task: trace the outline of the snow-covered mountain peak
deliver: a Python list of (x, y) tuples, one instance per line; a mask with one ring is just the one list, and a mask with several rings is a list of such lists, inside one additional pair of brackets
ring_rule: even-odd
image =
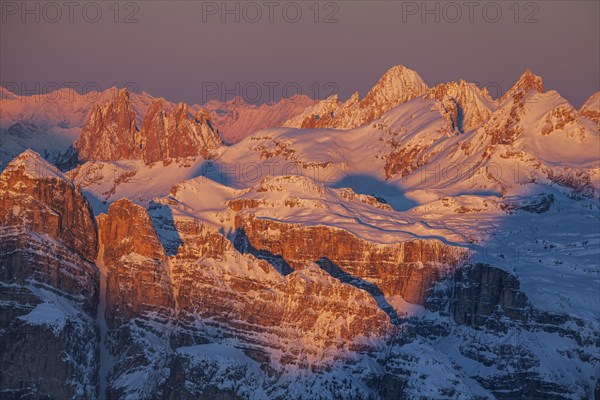
[(36, 152), (30, 149), (27, 149), (22, 153), (10, 162), (0, 176), (2, 180), (6, 180), (16, 172), (18, 171), (30, 178), (35, 179), (59, 179), (70, 182), (61, 171), (47, 161)]
[(529, 69), (526, 69), (519, 79), (499, 100), (500, 103), (503, 103), (509, 99), (520, 93), (524, 95), (531, 91), (542, 93), (544, 90), (543, 82), (541, 77), (532, 73)]
[(573, 106), (556, 91), (551, 90), (546, 92), (537, 92), (531, 91), (526, 94), (522, 92), (517, 94), (512, 101), (502, 104), (498, 111), (490, 121), (493, 124), (497, 115), (503, 115), (508, 118), (511, 122), (519, 125), (521, 130), (530, 135), (548, 135), (553, 131), (557, 129), (566, 130), (568, 126), (577, 122), (577, 113)]
[(412, 82), (420, 84), (424, 82), (417, 72), (406, 67), (402, 65), (396, 65), (387, 70), (381, 77), (378, 81), (383, 83), (406, 82)]
[(363, 99), (359, 101), (359, 96), (356, 92), (345, 102), (341, 104), (337, 95), (332, 96), (307, 109), (301, 114), (285, 122), (283, 126), (302, 128), (331, 128), (347, 130), (361, 126), (379, 117), (391, 109), (398, 105), (422, 95), (430, 89), (416, 72), (403, 66), (399, 65), (389, 69), (378, 81)]
[(584, 117), (596, 122), (598, 124), (600, 124), (600, 91), (594, 94), (584, 103), (579, 112), (580, 116)]
[(483, 90), (473, 83), (462, 80), (440, 84), (431, 89), (425, 98), (435, 98), (438, 102), (440, 110), (443, 116), (451, 122), (452, 128), (461, 132), (468, 132), (482, 125), (497, 108), (496, 102), (492, 99), (487, 90)]
[(381, 109), (391, 104), (397, 105), (406, 101), (424, 94), (428, 89), (428, 87), (421, 77), (414, 71), (403, 66), (399, 65), (391, 68), (382, 76), (361, 102), (361, 108), (365, 108), (371, 106)]

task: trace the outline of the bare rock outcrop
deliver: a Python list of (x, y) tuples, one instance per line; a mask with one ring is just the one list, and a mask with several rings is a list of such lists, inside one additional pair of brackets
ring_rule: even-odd
[(140, 135), (136, 125), (136, 114), (130, 100), (130, 96), (127, 90), (123, 88), (118, 94), (114, 100), (107, 104), (95, 105), (87, 119), (81, 133), (79, 140), (75, 143), (80, 161), (110, 161), (139, 158), (141, 154)]
[(124, 198), (109, 206), (108, 214), (103, 214), (98, 217), (102, 260), (107, 276), (106, 317), (110, 327), (115, 327), (121, 322), (153, 312), (169, 316), (175, 306), (165, 253), (145, 209)]
[(82, 131), (80, 139), (75, 143), (80, 161), (113, 161), (133, 159), (143, 159), (146, 165), (161, 161), (166, 164), (179, 159), (198, 156), (209, 157), (210, 151), (222, 145), (222, 141), (213, 127), (208, 114), (202, 110), (198, 111), (194, 117), (190, 116), (188, 105), (182, 102), (168, 112), (164, 110), (162, 99), (156, 99), (149, 106), (142, 123), (141, 130), (136, 126), (136, 112), (130, 101), (129, 94), (124, 88), (111, 103), (95, 106), (91, 112)]
[(0, 398), (39, 398), (96, 399), (98, 386), (97, 375), (99, 362), (97, 356), (98, 335), (94, 322), (98, 301), (99, 273), (93, 262), (97, 252), (97, 230), (87, 200), (62, 173), (42, 159), (37, 153), (26, 151), (10, 163), (0, 176), (0, 366)]
[(465, 254), (464, 250), (445, 245), (438, 241), (414, 240), (388, 245), (369, 243), (342, 229), (324, 226), (304, 226), (288, 224), (238, 213), (235, 222), (237, 228), (236, 245), (240, 249), (275, 263), (284, 261), (293, 269), (300, 269), (308, 263), (326, 261), (334, 265), (336, 269), (357, 278), (365, 280), (377, 286), (385, 296), (402, 296), (407, 302), (423, 304), (432, 285), (441, 277), (448, 267), (456, 265)]

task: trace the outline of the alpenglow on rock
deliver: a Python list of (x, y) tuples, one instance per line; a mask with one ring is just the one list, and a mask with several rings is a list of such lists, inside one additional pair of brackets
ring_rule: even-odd
[(94, 320), (98, 304), (99, 284), (99, 272), (94, 263), (98, 245), (96, 225), (88, 202), (81, 193), (61, 172), (41, 158), (39, 154), (28, 150), (13, 160), (0, 175), (0, 298), (0, 398), (95, 398), (98, 384), (97, 373), (99, 363), (97, 355), (98, 336)]
[(148, 164), (162, 161), (167, 164), (176, 159), (199, 156), (209, 157), (210, 151), (222, 145), (222, 141), (214, 129), (207, 113), (201, 110), (192, 118), (187, 105), (182, 102), (169, 112), (164, 111), (162, 100), (157, 99), (150, 105), (142, 123), (141, 131), (136, 125), (136, 113), (131, 103), (130, 96), (126, 89), (122, 89), (111, 103), (95, 106), (90, 115), (75, 146), (78, 151), (80, 161), (111, 161), (141, 159)]
[(128, 91), (124, 89), (120, 91), (112, 102), (102, 105), (95, 105), (87, 119), (80, 138), (74, 145), (78, 151), (80, 161), (112, 161), (139, 158), (141, 154), (140, 135), (136, 125), (136, 115), (131, 103)]
[(337, 104), (338, 99), (335, 95), (306, 109), (305, 112), (287, 121), (284, 126), (303, 128), (321, 128), (350, 129), (361, 126), (379, 117), (394, 107), (400, 104), (425, 94), (429, 88), (420, 76), (414, 71), (403, 66), (399, 65), (391, 68), (384, 74), (363, 99), (359, 100), (358, 92), (354, 94), (345, 103)]

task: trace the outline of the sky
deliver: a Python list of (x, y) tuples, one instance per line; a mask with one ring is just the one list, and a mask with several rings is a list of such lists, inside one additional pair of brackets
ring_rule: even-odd
[(166, 1), (27, 2), (1, 0), (0, 5), (0, 83), (21, 93), (49, 91), (56, 86), (72, 86), (84, 92), (95, 88), (124, 87), (177, 101), (203, 103), (209, 100), (229, 100), (237, 95), (252, 103), (260, 103), (301, 93), (320, 99), (337, 92), (343, 100), (357, 90), (363, 96), (388, 68), (400, 64), (417, 71), (430, 86), (442, 82), (463, 79), (487, 86), (493, 95), (502, 95), (526, 68), (543, 77), (545, 88), (555, 90), (577, 107), (600, 88), (600, 1), (444, 1), (258, 1), (254, 2)]

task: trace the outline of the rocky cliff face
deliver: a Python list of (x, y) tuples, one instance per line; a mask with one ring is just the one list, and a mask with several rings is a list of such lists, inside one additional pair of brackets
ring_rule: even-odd
[[(82, 296), (84, 302), (89, 302), (89, 308), (91, 313), (97, 296), (97, 270), (88, 263), (95, 261), (97, 253), (97, 229), (88, 201), (61, 172), (43, 160), (37, 153), (26, 151), (7, 166), (0, 177), (0, 224), (6, 234), (4, 244), (14, 246), (19, 250), (14, 253), (5, 253), (7, 257), (3, 270), (3, 278), (8, 281), (13, 280), (23, 285), (30, 278), (50, 285), (69, 294)], [(75, 259), (78, 254), (82, 261), (76, 262), (72, 271), (62, 266), (60, 258), (56, 259), (42, 251), (36, 255), (37, 262), (28, 263), (21, 256), (22, 252), (31, 252), (26, 243), (29, 237), (35, 243), (48, 242), (49, 249), (55, 248), (70, 259)]]
[(410, 303), (423, 304), (431, 287), (449, 267), (457, 264), (465, 254), (463, 250), (432, 241), (409, 241), (391, 245), (374, 244), (359, 238), (344, 230), (325, 226), (308, 227), (257, 218), (250, 214), (237, 214), (235, 221), (237, 232), (235, 242), (238, 249), (277, 264), (283, 264), (294, 269), (300, 269), (309, 262), (316, 262), (334, 276), (339, 277), (348, 274), (352, 278), (365, 281), (356, 284), (360, 287), (370, 287), (374, 295), (381, 294), (387, 297), (400, 296)]
[[(593, 371), (600, 336), (595, 331), (595, 324), (568, 315), (540, 310), (533, 306), (521, 288), (517, 277), (505, 271), (487, 264), (471, 264), (458, 271), (444, 284), (437, 287), (428, 302), (428, 308), (450, 318), (460, 326), (449, 331), (437, 322), (430, 326), (422, 325), (420, 333), (438, 331), (434, 335), (462, 342), (456, 351), (482, 369), (475, 380), (497, 399), (530, 398), (593, 398), (593, 389), (597, 380), (593, 373), (587, 376), (587, 371)], [(571, 362), (581, 363), (577, 372), (548, 364), (547, 357), (552, 357), (557, 351)], [(581, 356), (581, 352), (574, 351), (575, 347), (594, 356)], [(478, 334), (465, 327), (476, 327)], [(541, 343), (555, 343), (549, 348)], [(497, 338), (506, 339), (505, 343)], [(575, 386), (572, 382), (581, 382)]]
[(139, 158), (141, 152), (139, 131), (136, 126), (136, 115), (131, 103), (128, 91), (124, 88), (113, 101), (107, 104), (94, 106), (84, 126), (79, 140), (74, 144), (78, 151), (80, 161), (109, 161)]
[(479, 127), (488, 120), (492, 113), (496, 108), (495, 102), (487, 92), (478, 88), (475, 84), (466, 82), (462, 80), (457, 82), (443, 83), (433, 88), (424, 98), (434, 98), (438, 100), (441, 113), (451, 122), (452, 128), (460, 132), (467, 132)]
[(121, 322), (151, 313), (171, 315), (174, 305), (174, 301), (167, 263), (167, 258), (145, 209), (124, 199), (111, 204), (107, 215), (103, 214), (98, 217), (102, 262), (107, 276), (106, 317), (109, 327), (116, 327)]
[(511, 320), (524, 320), (529, 306), (526, 298), (520, 290), (518, 279), (502, 270), (485, 265), (480, 264), (464, 270), (457, 271), (454, 278), (455, 290), (451, 302), (451, 312), (454, 319), (457, 323), (472, 326), (483, 326), (490, 316), (499, 310)]
[(36, 153), (27, 151), (15, 159), (0, 175), (0, 296), (2, 300), (0, 307), (0, 398), (44, 398), (95, 399), (98, 390), (97, 371), (98, 367), (97, 350), (98, 338), (94, 320), (98, 299), (99, 273), (93, 262), (97, 252), (97, 239), (96, 226), (87, 201), (82, 195), (57, 169), (46, 162)]
[[(170, 230), (178, 236), (179, 244), (174, 255), (167, 257), (146, 210), (124, 199), (112, 204), (107, 215), (99, 215), (100, 256), (107, 275), (106, 316), (110, 330), (107, 336), (115, 361), (109, 376), (108, 397), (117, 398), (129, 395), (141, 395), (146, 390), (174, 394), (172, 386), (174, 380), (201, 376), (208, 380), (201, 365), (196, 365), (194, 355), (185, 354), (184, 346), (201, 345), (225, 346), (223, 338), (236, 338), (236, 345), (244, 356), (264, 369), (281, 369), (290, 364), (308, 368), (343, 358), (346, 352), (370, 348), (359, 339), (383, 337), (391, 330), (389, 319), (369, 293), (341, 282), (314, 264), (284, 277), (266, 262), (237, 252), (231, 243), (218, 232), (191, 218), (178, 218), (173, 221), (161, 217), (167, 210), (156, 207), (154, 220), (163, 236)], [(156, 381), (144, 388), (126, 386), (122, 383), (141, 365), (156, 371), (146, 377)], [(186, 388), (192, 397), (213, 394), (207, 385)], [(121, 356), (125, 348), (128, 355), (135, 354), (140, 360), (132, 362), (131, 356)], [(151, 346), (145, 345), (153, 334), (157, 336)], [(179, 371), (176, 377), (168, 371)]]
[(579, 114), (581, 116), (589, 119), (593, 121), (600, 125), (600, 92), (597, 92), (589, 98), (580, 109)]
[(166, 155), (166, 143), (165, 143), (167, 127), (167, 120), (162, 101), (157, 100), (152, 103), (147, 112), (142, 123), (142, 129), (145, 133), (144, 138), (144, 143), (142, 144), (143, 152), (143, 159), (146, 164), (151, 164), (162, 160)]
[(527, 68), (526, 71), (522, 74), (517, 82), (505, 93), (498, 99), (499, 104), (501, 104), (508, 100), (513, 98), (519, 94), (523, 96), (530, 92), (543, 93), (544, 89), (543, 82), (541, 77), (534, 74)]
[[(305, 262), (306, 271), (283, 276), (270, 265), (251, 256), (243, 256), (235, 251), (233, 245), (220, 234), (196, 222), (183, 220), (175, 222), (184, 239), (176, 258), (176, 265), (173, 270), (177, 277), (175, 281), (178, 288), (178, 306), (190, 312), (194, 309), (206, 318), (228, 319), (236, 324), (249, 325), (249, 330), (258, 332), (277, 331), (284, 341), (288, 332), (306, 345), (304, 351), (320, 353), (328, 347), (344, 349), (343, 343), (352, 343), (357, 336), (370, 336), (376, 332), (382, 334), (389, 328), (387, 316), (378, 309), (377, 305), (368, 294), (343, 284), (333, 278), (309, 261)], [(205, 296), (215, 296), (213, 285), (218, 281), (228, 282), (222, 295), (215, 297), (238, 299), (237, 301), (215, 303)], [(327, 326), (321, 315), (334, 313), (347, 322), (341, 326)], [(204, 268), (193, 267), (188, 264), (197, 258), (206, 259)], [(225, 267), (219, 274), (211, 265), (210, 259), (218, 261)], [(230, 267), (234, 262), (244, 266), (240, 272)], [(285, 355), (290, 361), (294, 359), (293, 352), (300, 349), (290, 349), (290, 354)], [(361, 321), (349, 317), (355, 313), (362, 315)], [(345, 303), (352, 305), (343, 310), (336, 307)], [(214, 270), (209, 274), (203, 273), (203, 269)], [(193, 270), (195, 276), (188, 276)], [(233, 260), (228, 254), (234, 253)], [(201, 287), (198, 282), (206, 282)]]
[(132, 106), (127, 91), (123, 89), (112, 103), (95, 107), (89, 116), (80, 138), (76, 143), (80, 161), (112, 161), (142, 158), (148, 165), (162, 160), (165, 164), (182, 158), (199, 156), (208, 157), (211, 150), (221, 145), (222, 141), (211, 124), (208, 114), (200, 109), (192, 119), (188, 107), (185, 103), (181, 103), (168, 112), (164, 110), (162, 101), (158, 99), (151, 103), (143, 120), (141, 130), (136, 127), (136, 114)]
[(172, 129), (166, 133), (166, 146), (168, 158), (180, 158), (201, 155), (206, 158), (209, 156), (209, 151), (221, 145), (221, 140), (214, 130), (206, 112), (200, 111), (195, 115), (193, 119), (189, 118), (187, 105), (180, 103), (176, 109), (168, 116), (168, 125)]
[(210, 151), (223, 143), (212, 127), (208, 114), (201, 110), (197, 112), (194, 118), (190, 120), (188, 107), (185, 103), (181, 103), (170, 112), (164, 112), (161, 100), (156, 100), (150, 107), (144, 119), (142, 126), (142, 155), (146, 164), (151, 164), (160, 161), (167, 164), (174, 160), (201, 155), (206, 158), (210, 155)]

